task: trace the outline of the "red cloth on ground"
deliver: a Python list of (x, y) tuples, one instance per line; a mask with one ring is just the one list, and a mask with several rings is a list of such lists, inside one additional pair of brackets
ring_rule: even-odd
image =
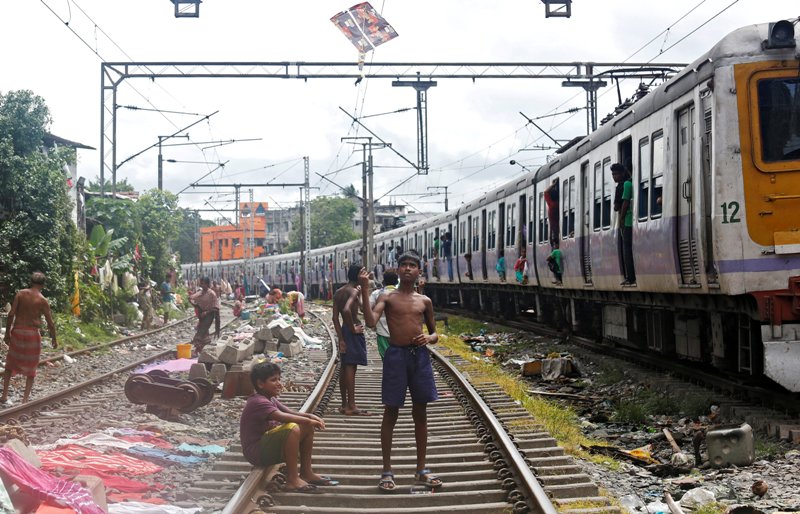
[(9, 349), (7, 354), (6, 369), (11, 371), (13, 375), (19, 374), (29, 377), (35, 377), (39, 363), (41, 351), (41, 338), (38, 328), (32, 327), (15, 327), (11, 331), (10, 336)]
[(63, 469), (95, 470), (118, 473), (132, 476), (156, 473), (164, 468), (149, 462), (119, 453), (101, 453), (78, 445), (68, 445), (55, 450), (41, 451), (37, 452), (42, 464), (43, 469), (51, 470), (59, 467)]
[(89, 491), (75, 482), (61, 480), (33, 466), (23, 459), (13, 451), (7, 448), (0, 448), (0, 468), (3, 474), (24, 492), (52, 504), (71, 507), (79, 514), (105, 514), (103, 510), (97, 505)]
[(165, 485), (158, 483), (148, 483), (112, 474), (104, 471), (92, 470), (69, 469), (64, 471), (63, 475), (73, 477), (79, 475), (86, 475), (95, 476), (101, 479), (104, 485), (107, 490), (115, 490), (120, 492), (143, 493), (165, 490)]
[(169, 503), (165, 500), (158, 497), (150, 497), (145, 493), (111, 493), (106, 495), (109, 503), (119, 503), (129, 501), (141, 502), (151, 504), (163, 505)]
[(151, 435), (126, 435), (124, 436), (117, 436), (118, 438), (128, 442), (143, 442), (151, 444), (159, 448), (166, 449), (170, 449), (174, 448), (174, 445), (157, 436)]

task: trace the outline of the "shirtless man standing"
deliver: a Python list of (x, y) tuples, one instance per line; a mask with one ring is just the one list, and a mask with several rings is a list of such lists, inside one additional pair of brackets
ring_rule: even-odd
[(26, 383), (23, 398), (23, 404), (28, 401), (38, 366), (41, 350), (41, 338), (39, 332), (41, 317), (45, 317), (52, 342), (53, 348), (57, 348), (56, 330), (52, 319), (50, 306), (46, 298), (41, 294), (46, 278), (42, 272), (34, 272), (31, 277), (31, 288), (19, 290), (13, 301), (12, 308), (8, 315), (6, 331), (4, 341), (9, 347), (3, 381), (3, 391), (0, 403), (7, 403), (11, 376), (18, 373), (26, 376)]
[[(407, 388), (411, 394), (416, 446), (416, 471), (414, 477), (417, 483), (433, 489), (442, 486), (442, 481), (426, 467), (427, 433), (427, 404), (438, 399), (429, 352), (426, 345), (438, 343), (432, 304), (428, 297), (415, 292), (414, 285), (420, 274), (421, 259), (415, 251), (408, 250), (400, 256), (398, 263), (399, 287), (392, 292), (379, 296), (373, 309), (364, 308), (367, 326), (374, 328), (382, 313), (386, 316), (390, 337), (390, 344), (384, 355), (382, 386), (382, 401), (385, 406), (381, 428), (381, 443), (383, 467), (379, 488), (382, 492), (392, 492), (396, 487), (391, 465), (391, 453), (394, 428), (398, 418), (399, 408), (403, 406)], [(361, 289), (362, 305), (369, 306), (369, 275), (363, 268), (358, 276)], [(423, 321), (430, 335), (425, 335), (422, 330)]]
[[(364, 333), (364, 328), (358, 318), (359, 305), (358, 301), (347, 303), (353, 297), (357, 297), (357, 283), (361, 269), (360, 265), (352, 264), (348, 269), (348, 283), (337, 290), (333, 298), (333, 323), (336, 331), (342, 368), (340, 379), (340, 391), (342, 398), (341, 412), (346, 415), (370, 415), (370, 413), (357, 408), (355, 402), (355, 377), (358, 365), (367, 365), (366, 343)], [(341, 317), (344, 323), (339, 323)]]

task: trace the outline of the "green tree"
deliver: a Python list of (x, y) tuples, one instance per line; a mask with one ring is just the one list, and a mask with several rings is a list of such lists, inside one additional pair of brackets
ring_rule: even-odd
[[(352, 227), (352, 218), (357, 209), (350, 199), (335, 197), (318, 197), (311, 202), (311, 241), (312, 248), (316, 248), (343, 243), (358, 238)], [(302, 228), (299, 215), (293, 219), (293, 223), (288, 252), (299, 251), (302, 243)]]
[(157, 280), (163, 280), (166, 273), (173, 264), (172, 259), (172, 244), (177, 241), (182, 219), (182, 214), (177, 206), (177, 196), (171, 192), (154, 189), (142, 195), (136, 203), (136, 214), (141, 223), (141, 241), (146, 252), (140, 263), (140, 268), (145, 275)]
[(198, 228), (215, 226), (215, 223), (209, 220), (202, 219), (197, 211), (189, 209), (180, 209), (181, 217), (180, 228), (176, 239), (173, 244), (173, 248), (180, 256), (181, 262), (186, 263), (195, 262), (199, 262), (199, 243), (197, 239), (199, 237)]
[(14, 91), (0, 97), (0, 274), (3, 278), (0, 290), (0, 300), (4, 303), (10, 300), (16, 290), (29, 285), (30, 272), (39, 270), (49, 277), (45, 292), (60, 307), (65, 305), (70, 291), (73, 257), (75, 253), (76, 231), (71, 218), (71, 201), (68, 196), (64, 168), (74, 157), (72, 150), (65, 148), (41, 151), (43, 138), (51, 121), (48, 109), (43, 99), (29, 91)]
[[(127, 178), (124, 178), (116, 181), (116, 192), (134, 192), (135, 190), (134, 186), (127, 182)], [(96, 176), (94, 181), (90, 181), (86, 189), (91, 192), (101, 192), (100, 184), (100, 176)], [(109, 179), (105, 179), (104, 182), (105, 187), (104, 189), (106, 193), (110, 193), (112, 190), (112, 181)]]

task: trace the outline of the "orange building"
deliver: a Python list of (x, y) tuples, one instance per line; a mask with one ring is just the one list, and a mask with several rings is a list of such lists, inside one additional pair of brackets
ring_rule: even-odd
[(226, 225), (200, 228), (201, 246), (202, 250), (201, 261), (208, 262), (239, 259), (247, 257), (246, 247), (251, 235), (251, 225), (254, 244), (254, 256), (257, 257), (265, 255), (264, 241), (266, 228), (266, 216), (267, 204), (263, 202), (254, 202), (252, 206), (248, 202), (244, 202), (239, 205), (241, 213), (239, 227), (232, 225)]

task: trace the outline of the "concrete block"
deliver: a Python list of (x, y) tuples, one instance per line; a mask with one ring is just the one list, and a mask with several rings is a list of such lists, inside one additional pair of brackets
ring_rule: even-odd
[(12, 439), (3, 444), (3, 446), (12, 450), (20, 456), (24, 460), (37, 468), (41, 468), (42, 464), (38, 456), (34, 450), (30, 448), (18, 439)]
[(787, 440), (790, 439), (790, 432), (794, 430), (795, 431), (800, 431), (800, 424), (780, 424), (777, 428), (777, 434), (770, 434), (773, 435), (777, 435), (781, 439)]
[(266, 327), (261, 327), (255, 334), (255, 338), (262, 341), (269, 341), (273, 339), (273, 335), (271, 330)]
[(800, 444), (800, 429), (794, 429), (789, 431), (789, 438), (788, 436), (789, 441), (793, 443), (794, 444)]
[(303, 349), (302, 343), (299, 340), (295, 339), (292, 343), (288, 344), (284, 344), (282, 343), (279, 347), (279, 351), (283, 352), (284, 356), (289, 357), (294, 357), (302, 353)]
[(257, 339), (253, 339), (253, 353), (256, 354), (260, 354), (264, 352), (264, 350), (266, 343), (265, 341)]
[(204, 363), (213, 364), (219, 362), (219, 355), (221, 351), (224, 346), (223, 344), (218, 343), (211, 345), (207, 345), (202, 351), (198, 357), (198, 363)]
[(289, 341), (294, 335), (294, 328), (282, 320), (273, 320), (268, 326), (270, 329), (274, 338), (276, 338), (282, 341)]
[(222, 397), (225, 399), (229, 399), (238, 396), (249, 396), (255, 391), (250, 380), (250, 373), (240, 370), (236, 371), (232, 370), (226, 373), (223, 386)]
[(277, 340), (271, 340), (273, 341), (266, 342), (263, 350), (265, 353), (268, 352), (275, 353), (279, 351), (279, 344)]
[(81, 484), (89, 490), (95, 502), (103, 511), (108, 512), (107, 502), (105, 488), (102, 480), (98, 477), (90, 475), (78, 475), (73, 480), (73, 481)]
[(212, 365), (209, 377), (210, 382), (219, 383), (223, 381), (226, 373), (227, 373), (227, 366), (223, 363), (216, 363)]
[(189, 380), (197, 378), (208, 378), (208, 372), (205, 364), (199, 362), (191, 365), (189, 372)]
[(219, 356), (219, 361), (231, 365), (236, 364), (252, 356), (254, 352), (254, 340), (251, 339), (246, 340), (224, 346)]

